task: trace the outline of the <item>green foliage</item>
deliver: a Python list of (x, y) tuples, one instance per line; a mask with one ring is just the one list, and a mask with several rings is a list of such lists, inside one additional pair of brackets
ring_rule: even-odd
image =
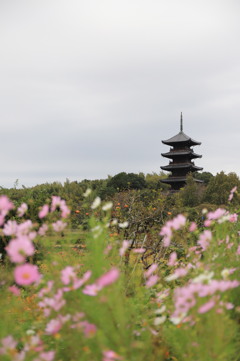
[(146, 187), (146, 182), (144, 178), (143, 177), (133, 173), (128, 173), (122, 172), (112, 177), (108, 182), (107, 186), (113, 188), (117, 191), (121, 191), (129, 189), (142, 189)]
[(201, 186), (196, 182), (195, 181), (193, 175), (190, 173), (187, 177), (186, 186), (180, 190), (179, 194), (183, 204), (183, 206), (192, 207), (193, 207), (197, 206), (200, 202), (201, 189), (200, 188)]
[(154, 173), (149, 174), (148, 172), (145, 177), (147, 188), (156, 190), (163, 189), (161, 190), (166, 190), (170, 188), (170, 186), (161, 182), (161, 180), (166, 178), (167, 176), (165, 173), (161, 172), (159, 174), (152, 172)]
[(229, 195), (231, 189), (236, 186), (239, 188), (240, 186), (240, 182), (239, 177), (235, 174), (237, 173), (229, 173), (228, 175), (223, 172), (219, 172), (216, 176), (211, 178), (207, 187), (206, 190), (204, 197), (204, 201), (218, 205), (222, 205), (227, 204)]
[(197, 180), (201, 180), (203, 181), (206, 186), (213, 177), (214, 177), (212, 173), (208, 172), (200, 172), (202, 173), (197, 172), (195, 173), (194, 174), (194, 178), (199, 179)]

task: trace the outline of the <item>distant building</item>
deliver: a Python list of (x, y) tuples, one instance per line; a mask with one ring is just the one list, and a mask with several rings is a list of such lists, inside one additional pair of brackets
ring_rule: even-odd
[[(178, 190), (183, 187), (186, 183), (186, 178), (188, 173), (202, 170), (203, 168), (195, 166), (194, 162), (192, 160), (196, 158), (201, 158), (202, 156), (197, 154), (193, 151), (192, 147), (196, 145), (200, 145), (201, 143), (194, 140), (183, 132), (183, 125), (182, 114), (181, 112), (180, 127), (180, 131), (178, 134), (167, 140), (162, 141), (162, 143), (171, 146), (170, 151), (166, 153), (162, 153), (163, 157), (171, 159), (168, 165), (160, 167), (163, 169), (172, 173), (167, 178), (162, 180), (163, 183), (166, 183), (171, 185), (172, 190)], [(202, 183), (202, 181), (195, 179), (196, 182)]]

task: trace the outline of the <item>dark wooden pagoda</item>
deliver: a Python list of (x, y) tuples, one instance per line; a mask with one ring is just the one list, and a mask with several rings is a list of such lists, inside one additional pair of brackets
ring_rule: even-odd
[[(162, 156), (171, 159), (168, 166), (162, 166), (161, 169), (171, 172), (168, 178), (162, 180), (163, 183), (166, 183), (171, 185), (172, 190), (176, 191), (183, 187), (186, 183), (186, 178), (188, 173), (202, 170), (203, 168), (195, 166), (194, 162), (192, 160), (197, 158), (201, 158), (202, 156), (195, 153), (191, 147), (202, 144), (194, 140), (183, 132), (183, 125), (182, 114), (181, 112), (180, 127), (180, 131), (178, 134), (167, 140), (162, 141), (162, 143), (171, 146), (170, 151), (166, 153), (162, 153)], [(202, 183), (202, 181), (195, 179), (196, 182)]]

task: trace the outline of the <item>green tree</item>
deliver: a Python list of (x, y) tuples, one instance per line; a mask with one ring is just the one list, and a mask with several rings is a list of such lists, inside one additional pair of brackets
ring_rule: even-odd
[(133, 173), (128, 173), (122, 172), (114, 176), (108, 181), (107, 186), (110, 187), (114, 188), (116, 190), (121, 191), (129, 189), (137, 189), (135, 190), (146, 188), (146, 182), (144, 178), (143, 177)]
[(226, 204), (228, 201), (229, 194), (231, 189), (235, 186), (240, 187), (240, 181), (238, 176), (234, 173), (225, 174), (222, 170), (221, 172), (216, 175), (217, 176), (212, 177), (206, 189), (204, 197), (204, 201), (206, 202), (213, 203), (217, 205)]
[(207, 185), (213, 177), (214, 177), (212, 173), (208, 172), (203, 172), (199, 173), (197, 172), (195, 173), (194, 174), (194, 178), (199, 179), (197, 180), (201, 180), (203, 181), (205, 185)]
[(201, 193), (200, 189), (201, 185), (197, 184), (197, 183), (194, 179), (193, 174), (190, 173), (187, 177), (186, 186), (180, 190), (179, 194), (181, 201), (182, 199), (183, 206), (192, 207), (193, 207), (199, 204), (201, 196), (200, 198)]

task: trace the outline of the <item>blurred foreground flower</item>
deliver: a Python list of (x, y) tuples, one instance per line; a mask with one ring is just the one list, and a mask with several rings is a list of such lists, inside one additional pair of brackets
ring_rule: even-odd
[(17, 266), (14, 271), (14, 274), (15, 282), (20, 285), (29, 285), (31, 284), (39, 281), (41, 276), (39, 272), (38, 271), (38, 267), (35, 265), (30, 264), (26, 263), (27, 264)]
[(101, 205), (101, 201), (100, 197), (96, 197), (91, 206), (92, 209), (97, 209), (95, 208), (99, 207), (100, 203)]

